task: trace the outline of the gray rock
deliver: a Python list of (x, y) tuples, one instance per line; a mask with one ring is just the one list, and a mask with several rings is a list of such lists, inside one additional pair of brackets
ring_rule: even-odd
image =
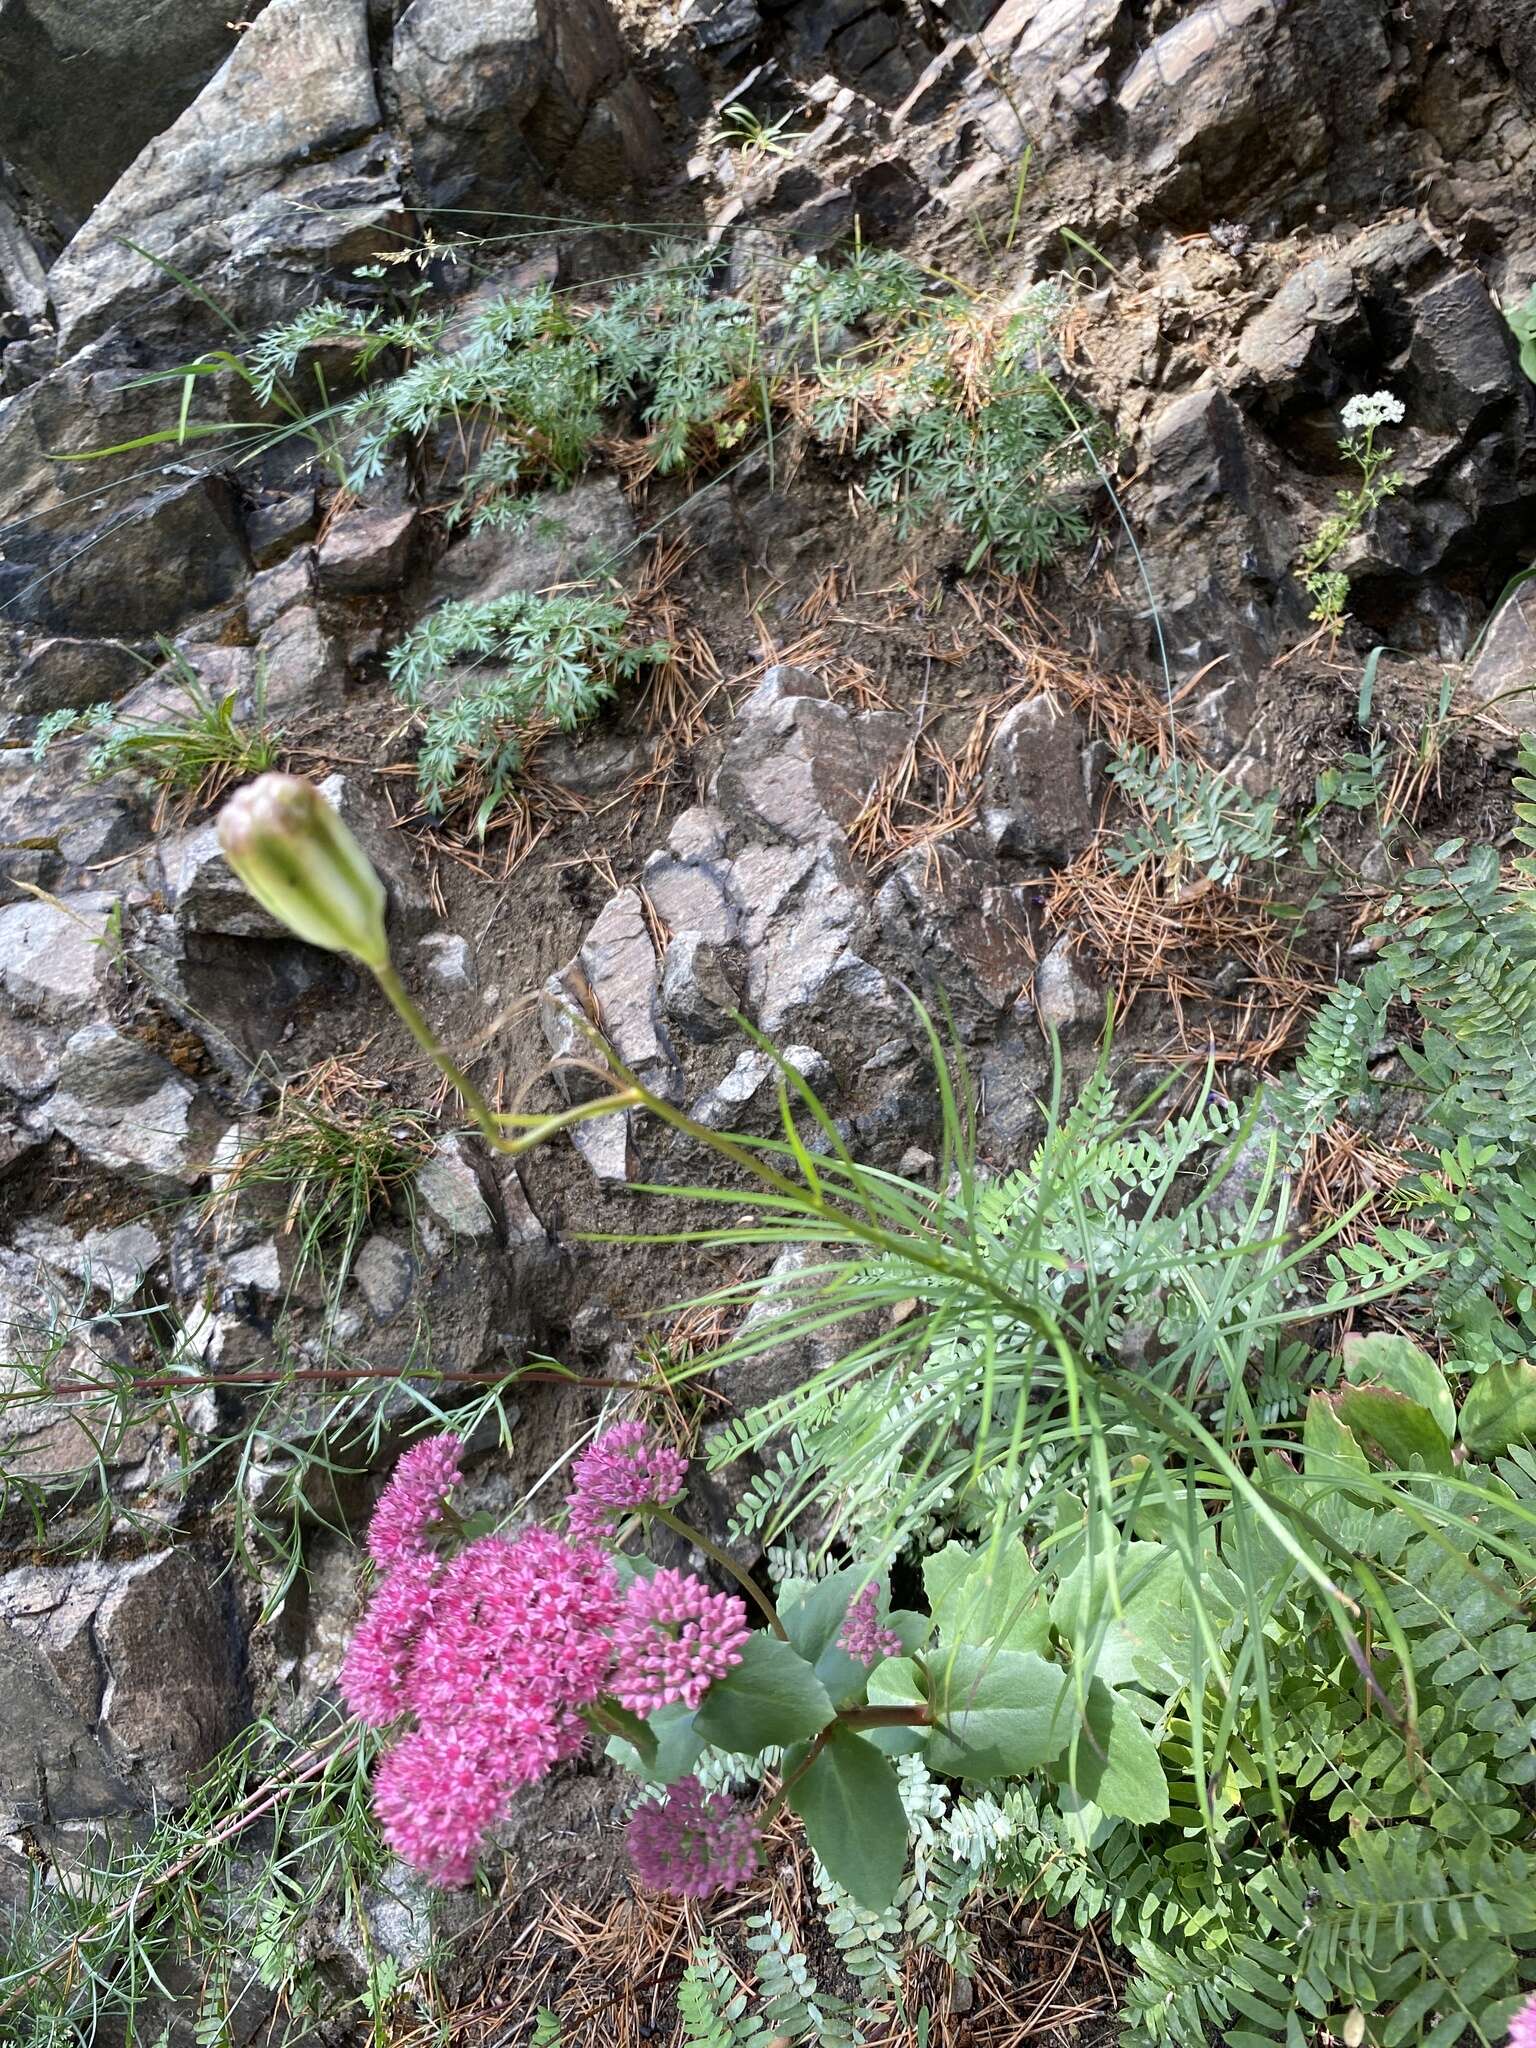
[(248, 626), (253, 635), (262, 636), (281, 615), (292, 607), (311, 604), (316, 590), (315, 551), (308, 547), (301, 547), (282, 562), (252, 577), (246, 589), (245, 600)]
[(411, 1297), (417, 1278), (417, 1262), (405, 1247), (386, 1237), (374, 1235), (364, 1241), (353, 1262), (352, 1274), (372, 1314), (382, 1323), (388, 1323), (401, 1313)]
[(1065, 1046), (1094, 1039), (1105, 1025), (1105, 1004), (1103, 992), (1076, 962), (1068, 939), (1063, 938), (1041, 959), (1035, 974), (1032, 995), (1034, 1011), (1043, 1032), (1057, 1035)]
[(31, 899), (0, 908), (0, 990), (20, 1015), (63, 1024), (87, 1014), (97, 1000), (109, 900), (99, 894), (52, 902)]
[(108, 1023), (95, 1023), (74, 1032), (67, 1042), (48, 1112), (59, 1132), (90, 1162), (160, 1193), (175, 1194), (189, 1187), (199, 1172), (192, 1158), (191, 1106), (196, 1092), (180, 1073), (139, 1042), (124, 1036)]
[(1480, 424), (1490, 409), (1516, 406), (1523, 414), (1529, 387), (1520, 370), (1511, 330), (1493, 303), (1477, 270), (1466, 267), (1428, 288), (1415, 301), (1409, 359), (1416, 378), (1413, 417), (1422, 424), (1466, 434)]
[(246, 513), (245, 532), (252, 559), (259, 570), (265, 571), (282, 562), (302, 543), (312, 541), (317, 531), (317, 498), (313, 489), (289, 494), (251, 506)]
[(662, 141), (646, 96), (629, 74), (624, 46), (605, 0), (543, 0), (413, 0), (396, 26), (391, 55), (390, 85), (398, 122), (411, 147), (415, 173), (435, 205), (508, 206), (547, 203), (552, 179), (578, 193), (600, 188), (610, 196), (630, 179), (653, 170)]
[(570, 1132), (573, 1146), (588, 1167), (599, 1187), (618, 1187), (626, 1185), (635, 1178), (635, 1161), (631, 1140), (629, 1116), (623, 1112), (594, 1118), (574, 1126)]
[(51, 637), (34, 642), (20, 657), (13, 673), (7, 675), (2, 693), (5, 708), (29, 715), (39, 715), (62, 709), (84, 710), (100, 702), (115, 702), (137, 682), (143, 673), (143, 663), (133, 649), (118, 641)]
[(1073, 711), (1047, 691), (1013, 707), (999, 723), (991, 746), (985, 776), (982, 817), (988, 840), (996, 851), (1054, 866), (1065, 865), (1087, 845), (1093, 836), (1094, 820), (1085, 785), (1082, 732)]
[(1347, 332), (1360, 317), (1360, 306), (1350, 266), (1335, 259), (1316, 259), (1298, 270), (1243, 332), (1238, 349), (1240, 364), (1264, 387), (1267, 397), (1282, 403), (1304, 386), (1330, 393), (1339, 389), (1344, 375), (1328, 354), (1330, 339)]
[(1536, 582), (1526, 582), (1510, 594), (1492, 620), (1467, 674), (1469, 695), (1503, 721), (1522, 732), (1536, 731)]
[(883, 940), (898, 962), (902, 980), (941, 996), (953, 1008), (960, 1031), (969, 1036), (975, 1024), (1010, 1005), (1028, 978), (1032, 962), (1026, 889), (1002, 884), (997, 862), (969, 859), (950, 846), (943, 844), (915, 849), (895, 862), (875, 901)]
[[(546, 1035), (557, 1056), (584, 1049), (584, 1042), (573, 1037), (570, 1022), (560, 1016), (560, 999), (595, 1010), (597, 1025), (622, 1060), (654, 1091), (672, 1097), (677, 1085), (677, 1061), (660, 1011), (656, 954), (639, 891), (631, 887), (610, 900), (590, 929), (577, 959), (547, 989), (544, 1013)], [(590, 999), (589, 1007), (580, 1000), (583, 990)]]
[(1170, 24), (1143, 49), (1117, 90), (1145, 183), (1143, 195), (1230, 213), (1249, 194), (1273, 195), (1280, 180), (1324, 167), (1334, 138), (1331, 109), (1347, 105), (1351, 133), (1369, 133), (1394, 87), (1393, 66), (1380, 18), (1364, 9), (1327, 17), (1327, 33), (1318, 33), (1311, 10), (1293, 9), (1282, 0), (1207, 0)]
[(419, 526), (419, 515), (414, 507), (399, 509), (361, 504), (333, 521), (318, 549), (318, 579), (323, 591), (346, 595), (380, 592), (395, 588), (405, 576)]
[(728, 821), (750, 836), (782, 839), (797, 847), (841, 839), (885, 775), (897, 765), (908, 736), (906, 722), (896, 713), (875, 712), (858, 715), (820, 699), (778, 692), (748, 700), (711, 786), (711, 799)]
[[(46, 270), (37, 245), (11, 201), (6, 182), (0, 185), (0, 294), (16, 316), (39, 327), (45, 323), (48, 310)], [(4, 25), (0, 19), (0, 35)]]
[(248, 1714), (245, 1655), (229, 1577), (187, 1549), (173, 1549), (127, 1562), (20, 1568), (0, 1576), (0, 1632), (8, 1639), (0, 1665), (0, 1779), (26, 1819), (57, 1822), (184, 1800), (189, 1777), (235, 1736)]
[[(740, 1055), (732, 1069), (718, 1085), (701, 1096), (691, 1112), (696, 1121), (713, 1130), (748, 1129), (757, 1121), (777, 1125), (779, 1066), (765, 1053), (755, 1048)], [(827, 1091), (832, 1070), (816, 1048), (794, 1044), (783, 1049), (782, 1057), (820, 1097)], [(796, 1098), (791, 1094), (791, 1108), (797, 1107)]]
[(496, 1187), (482, 1151), (463, 1134), (451, 1133), (438, 1140), (430, 1156), (417, 1171), (412, 1184), (415, 1200), (454, 1236), (491, 1241), (499, 1235), (495, 1213)]
[(1043, 1136), (1045, 1119), (1040, 1100), (1051, 1082), (1051, 1060), (1039, 1033), (1032, 1028), (1026, 1034), (1015, 1030), (1003, 1034), (982, 1056), (979, 1073), (980, 1118), (979, 1124), (983, 1155), (988, 1161), (1003, 1167), (1021, 1163)]
[(53, 1271), (75, 1279), (113, 1306), (131, 1301), (143, 1285), (146, 1275), (159, 1265), (164, 1255), (162, 1244), (145, 1223), (134, 1223), (107, 1229), (90, 1230), (78, 1239), (57, 1224), (33, 1221), (16, 1232), (16, 1250), (41, 1261)]
[(1250, 493), (1249, 460), (1241, 412), (1218, 386), (1204, 385), (1169, 402), (1157, 415), (1150, 432), (1151, 471), (1148, 509), (1168, 525), (1179, 525), (1235, 505), (1246, 510)]
[(661, 1006), (666, 1019), (686, 1039), (699, 1044), (714, 1043), (732, 1033), (734, 1013), (740, 1010), (744, 969), (736, 948), (705, 937), (695, 929), (674, 934), (664, 956), (661, 985)]
[(346, 670), (342, 650), (322, 626), (318, 612), (310, 605), (296, 604), (284, 609), (263, 633), (256, 651), (266, 710), (277, 722), (334, 707), (340, 701)]
[(8, 81), (4, 152), (26, 181), (70, 228), (80, 223), (142, 149), (180, 114), (235, 46), (237, 29), (223, 0), (173, 0), (149, 10), (126, 8), (112, 0), (13, 0), (0, 11), (0, 75)]
[(763, 27), (762, 17), (755, 0), (688, 0), (681, 14), (681, 22), (702, 49), (714, 51), (725, 49), (750, 39)]
[(737, 917), (729, 896), (729, 869), (718, 857), (692, 856), (681, 859), (670, 853), (658, 852), (649, 857), (642, 874), (642, 886), (657, 916), (671, 933), (691, 933), (716, 945), (728, 943), (735, 934)]
[(635, 528), (628, 504), (613, 477), (580, 481), (568, 491), (545, 493), (526, 529), (518, 534), (487, 531), (451, 542), (433, 570), (429, 596), (433, 600), (448, 598), (482, 602), (517, 591), (537, 591), (591, 572), (618, 559), (634, 542)]
[[(109, 787), (93, 783), (84, 772), (86, 741), (55, 743), (37, 763), (27, 747), (0, 749), (0, 844), (9, 848), (0, 867), (0, 902), (26, 893), (21, 884), (66, 894), (90, 882), (90, 870), (137, 845), (143, 838), (144, 818), (126, 778), (116, 778)], [(124, 880), (131, 871), (119, 870)]]
[(245, 548), (227, 485), (186, 469), (168, 471), (169, 481), (121, 504), (85, 530), (64, 518), (57, 533), (31, 518), (0, 531), (0, 591), (7, 591), (11, 619), (62, 635), (134, 636), (175, 631), (186, 619), (224, 603), (237, 593), (248, 569)]
[(399, 187), (386, 154), (359, 147), (381, 121), (369, 49), (366, 0), (270, 0), (193, 103), (138, 156), (68, 245), (49, 275), (63, 349), (68, 353), (113, 322), (138, 317), (148, 304), (183, 289), (128, 245), (135, 242), (195, 281), (218, 269), (219, 297), (258, 313), (277, 304), (285, 265), (314, 266), (344, 249), (355, 263), (370, 250), (369, 229), (397, 216)]
[(473, 957), (467, 941), (460, 935), (448, 932), (429, 932), (418, 941), (417, 952), (425, 971), (445, 988), (455, 992), (474, 992), (478, 981)]

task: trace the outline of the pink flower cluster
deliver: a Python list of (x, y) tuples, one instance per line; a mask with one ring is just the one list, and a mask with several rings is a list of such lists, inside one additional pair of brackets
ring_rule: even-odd
[(1509, 2036), (1509, 2048), (1536, 2048), (1536, 1995), (1532, 1995), (1511, 2018)]
[(643, 1716), (675, 1701), (696, 1709), (710, 1685), (738, 1663), (749, 1632), (742, 1600), (717, 1592), (679, 1570), (663, 1568), (648, 1580), (638, 1577), (631, 1583), (624, 1611), (614, 1630), (616, 1665), (612, 1691), (624, 1707)]
[(752, 1814), (721, 1793), (706, 1794), (697, 1777), (689, 1776), (635, 1810), (627, 1829), (627, 1845), (640, 1881), (655, 1889), (701, 1899), (719, 1888), (736, 1889), (758, 1868), (759, 1840)]
[(569, 1498), (569, 1533), (577, 1541), (595, 1541), (609, 1536), (615, 1515), (650, 1505), (670, 1505), (680, 1494), (687, 1478), (688, 1460), (662, 1441), (638, 1421), (618, 1424), (596, 1439), (573, 1467), (574, 1488)]
[(710, 1684), (738, 1661), (748, 1632), (742, 1603), (674, 1570), (634, 1580), (624, 1596), (611, 1560), (602, 1550), (535, 1527), (515, 1537), (480, 1537), (448, 1561), (434, 1552), (429, 1534), (444, 1518), (444, 1495), (458, 1477), (463, 1447), (450, 1437), (421, 1444), (403, 1458), (375, 1513), (368, 1546), (384, 1576), (345, 1656), (339, 1685), (351, 1711), (378, 1727), (409, 1713), (415, 1725), (383, 1759), (375, 1775), (375, 1805), (391, 1848), (434, 1882), (447, 1885), (469, 1881), (486, 1831), (505, 1815), (514, 1792), (581, 1750), (588, 1730), (583, 1711), (608, 1693), (639, 1714), (678, 1699), (696, 1708)]
[(882, 1591), (879, 1582), (871, 1580), (849, 1605), (838, 1641), (840, 1647), (858, 1661), (871, 1666), (883, 1658), (900, 1655), (903, 1647), (900, 1637), (893, 1629), (879, 1624), (878, 1613)]

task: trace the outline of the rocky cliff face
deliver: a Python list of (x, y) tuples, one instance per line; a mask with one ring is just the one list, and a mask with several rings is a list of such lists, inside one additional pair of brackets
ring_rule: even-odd
[[(1403, 486), (1346, 560), (1364, 639), (1459, 664), (1536, 540), (1536, 402), (1501, 313), (1536, 278), (1536, 54), (1524, 0), (940, 0), (703, 0), (617, 12), (604, 0), (270, 0), (233, 26), (224, 0), (143, 10), (0, 0), (0, 667), (0, 1387), (0, 1822), (14, 1883), (106, 1822), (131, 1832), (264, 1706), (323, 1695), (356, 1592), (337, 1539), (416, 1412), (406, 1392), (366, 1413), (324, 1364), (343, 1355), (407, 1387), (416, 1360), (472, 1379), (542, 1346), (623, 1365), (635, 1292), (618, 1263), (572, 1256), (559, 1234), (656, 1167), (654, 1133), (599, 1120), (534, 1190), (450, 1134), (416, 1170), (411, 1207), (370, 1215), (340, 1276), (307, 1272), (281, 1199), (203, 1210), (287, 1073), (367, 1041), (379, 1022), (345, 968), (285, 938), (231, 882), (203, 812), (159, 806), (141, 777), (85, 781), (80, 748), (33, 751), (40, 719), (106, 702), (167, 716), (166, 640), (212, 698), (273, 719), (379, 856), (401, 958), (446, 1030), (515, 1082), (544, 1064), (535, 997), (554, 1053), (568, 1049), (556, 995), (584, 1002), (628, 1062), (707, 1123), (744, 1129), (775, 1115), (771, 1067), (727, 1022), (739, 1006), (823, 1092), (866, 1157), (920, 1161), (933, 1105), (906, 989), (944, 990), (982, 1082), (986, 1143), (998, 1164), (1026, 1149), (1049, 1068), (1042, 1023), (1087, 1059), (1103, 991), (1041, 911), (1043, 886), (1088, 844), (1105, 788), (1080, 673), (1043, 678), (1007, 633), (966, 656), (902, 583), (904, 551), (847, 532), (843, 477), (748, 457), (674, 502), (704, 637), (731, 679), (659, 782), (653, 736), (623, 724), (545, 761), (569, 801), (518, 867), (394, 829), (408, 808), (400, 709), (379, 671), (381, 648), (443, 597), (545, 587), (631, 549), (655, 512), (612, 477), (584, 480), (541, 527), (448, 540), (430, 462), (401, 458), (348, 504), (303, 438), (283, 438), (210, 353), (417, 253), (409, 278), (452, 306), (494, 279), (593, 281), (649, 260), (628, 219), (676, 224), (719, 244), (739, 285), (859, 234), (961, 270), (981, 250), (1020, 286), (1065, 269), (1077, 279), (1066, 367), (1117, 436), (1116, 489), (1088, 565), (1110, 588), (1046, 587), (1068, 635), (1161, 687), (1158, 647), (1206, 753), (1264, 787), (1290, 772), (1264, 716), (1272, 660), (1307, 632), (1294, 558), (1333, 497), (1338, 404), (1383, 385), (1404, 402)], [(919, 763), (939, 712), (971, 777), (930, 829), (869, 859), (870, 797)], [(1475, 687), (1520, 722), (1533, 633), (1517, 602), (1482, 652)], [(832, 664), (821, 628), (855, 556), (887, 603)], [(572, 1410), (529, 1401), (523, 1477), (561, 1448)], [(267, 1511), (312, 1567), (299, 1593), (252, 1534)], [(628, 840), (561, 838), (643, 783)], [(733, 104), (793, 146), (727, 146), (719, 122)], [(331, 1496), (293, 1488), (306, 1452), (342, 1446)], [(196, 361), (198, 435), (158, 444)], [(281, 1360), (304, 1370), (275, 1403), (240, 1382)], [(886, 691), (867, 665), (895, 631), (908, 666)], [(951, 591), (965, 549), (936, 550), (922, 566)], [(101, 1387), (124, 1395), (103, 1431)]]

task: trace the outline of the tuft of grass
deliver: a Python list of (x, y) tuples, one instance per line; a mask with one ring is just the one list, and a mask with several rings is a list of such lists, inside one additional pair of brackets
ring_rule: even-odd
[(188, 716), (157, 721), (125, 718), (111, 704), (99, 704), (82, 713), (67, 711), (48, 714), (40, 723), (31, 745), (34, 759), (41, 760), (59, 739), (83, 734), (93, 738), (86, 769), (94, 781), (125, 770), (143, 772), (158, 791), (157, 830), (171, 798), (182, 797), (190, 810), (209, 807), (236, 783), (274, 768), (282, 758), (282, 738), (264, 722), (264, 685), (257, 675), (253, 723), (243, 719), (237, 709), (237, 691), (214, 696), (185, 655), (162, 638), (159, 643), (169, 674), (188, 701)]
[(296, 1277), (311, 1269), (332, 1269), (344, 1277), (359, 1242), (377, 1215), (405, 1190), (432, 1147), (433, 1131), (424, 1114), (396, 1110), (370, 1098), (377, 1089), (363, 1078), (355, 1059), (333, 1058), (286, 1084), (270, 1117), (243, 1145), (205, 1204), (205, 1221), (214, 1227), (249, 1192), (274, 1189), (286, 1197), (285, 1228), (298, 1239)]

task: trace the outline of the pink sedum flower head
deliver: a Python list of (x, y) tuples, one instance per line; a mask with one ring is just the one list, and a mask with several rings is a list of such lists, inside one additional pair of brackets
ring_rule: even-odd
[(384, 1726), (407, 1710), (406, 1685), (429, 1613), (432, 1593), (441, 1571), (432, 1561), (415, 1558), (391, 1573), (376, 1590), (366, 1615), (350, 1641), (339, 1674), (339, 1686), (348, 1709), (372, 1726)]
[(1510, 2023), (1509, 2048), (1536, 2048), (1536, 1995), (1532, 1995), (1514, 2015)]
[(429, 1533), (442, 1519), (444, 1498), (459, 1480), (464, 1447), (458, 1438), (446, 1435), (420, 1441), (402, 1456), (377, 1505), (369, 1528), (368, 1547), (374, 1563), (383, 1571), (432, 1555)]
[(690, 1775), (636, 1809), (627, 1829), (627, 1844), (637, 1875), (648, 1888), (700, 1899), (719, 1889), (737, 1889), (759, 1866), (759, 1840), (752, 1814), (722, 1793), (705, 1793), (698, 1778)]
[(837, 1642), (854, 1659), (870, 1666), (884, 1658), (901, 1654), (903, 1648), (900, 1637), (894, 1630), (879, 1623), (878, 1614), (882, 1590), (878, 1581), (871, 1581), (850, 1604)]
[[(381, 1763), (375, 1775), (374, 1803), (391, 1847), (435, 1884), (454, 1885), (470, 1880), (487, 1830), (506, 1815), (512, 1795), (582, 1749), (588, 1729), (580, 1711), (608, 1690), (614, 1651), (610, 1632), (624, 1605), (612, 1562), (604, 1552), (535, 1527), (515, 1538), (487, 1537), (466, 1546), (450, 1563), (406, 1550), (382, 1583), (343, 1664), (342, 1689), (352, 1709), (376, 1724), (409, 1710), (417, 1725)], [(429, 1469), (426, 1459), (409, 1479), (436, 1501), (446, 1464)]]
[(652, 1505), (668, 1506), (682, 1493), (689, 1461), (638, 1421), (618, 1424), (598, 1437), (576, 1462), (573, 1473), (575, 1484), (569, 1499), (569, 1532), (576, 1540), (599, 1540), (608, 1535), (615, 1515)]
[(715, 1592), (698, 1579), (678, 1570), (663, 1568), (648, 1580), (637, 1577), (630, 1585), (623, 1610), (612, 1632), (615, 1664), (611, 1690), (625, 1708), (644, 1716), (673, 1701), (696, 1709), (711, 1684), (741, 1661), (742, 1647), (749, 1634), (743, 1602), (735, 1596)]

